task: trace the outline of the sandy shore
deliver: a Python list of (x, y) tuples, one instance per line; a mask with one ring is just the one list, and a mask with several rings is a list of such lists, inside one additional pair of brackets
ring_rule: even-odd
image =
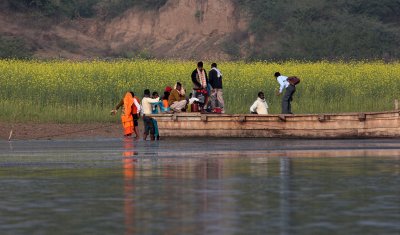
[(12, 129), (12, 140), (55, 139), (89, 138), (104, 137), (108, 138), (119, 137), (123, 136), (121, 124), (117, 123), (102, 123), (80, 124), (57, 124), (19, 123), (11, 124), (13, 123), (0, 122), (0, 140), (8, 140)]

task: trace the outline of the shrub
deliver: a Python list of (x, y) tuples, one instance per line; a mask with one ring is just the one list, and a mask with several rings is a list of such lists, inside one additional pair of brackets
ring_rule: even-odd
[(96, 15), (96, 9), (106, 9), (108, 17), (114, 17), (120, 14), (130, 7), (137, 6), (147, 10), (148, 9), (157, 9), (164, 5), (168, 0), (115, 0), (111, 1), (107, 0), (8, 0), (9, 8), (15, 11), (28, 12), (35, 11), (46, 17), (64, 17), (73, 18), (78, 16), (81, 17), (92, 17)]
[(23, 40), (18, 38), (2, 37), (0, 35), (0, 58), (17, 58), (22, 59), (31, 58), (33, 53), (31, 49), (27, 46)]

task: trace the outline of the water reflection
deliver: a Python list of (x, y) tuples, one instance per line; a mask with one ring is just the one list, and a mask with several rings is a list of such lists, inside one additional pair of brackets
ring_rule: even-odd
[(0, 145), (0, 222), (1, 234), (233, 234), (335, 234), (339, 233), (356, 234), (399, 234), (400, 186), (400, 144), (395, 141), (368, 142), (358, 141), (354, 144), (343, 141), (336, 142), (337, 150), (334, 142), (292, 141), (290, 146), (279, 141), (251, 140), (174, 140), (156, 143), (118, 139), (101, 141), (45, 142), (15, 142), (11, 152), (8, 144)]
[(8, 141), (9, 149), (11, 151), (13, 151), (13, 145), (12, 141)]
[(290, 201), (290, 195), (291, 191), (290, 186), (291, 164), (291, 162), (290, 158), (286, 157), (282, 157), (281, 159), (280, 157), (280, 178), (281, 183), (280, 190), (280, 207), (281, 219), (280, 234), (284, 235), (289, 234), (288, 228), (289, 229), (290, 227), (290, 212), (291, 214), (290, 208), (291, 210)]
[[(223, 195), (223, 184), (208, 183), (211, 180), (223, 179), (223, 165), (224, 159), (207, 159), (200, 161), (194, 159), (184, 160), (178, 165), (176, 160), (165, 158), (158, 158), (156, 154), (149, 153), (147, 148), (145, 153), (140, 155), (135, 146), (136, 143), (128, 139), (123, 141), (124, 150), (122, 153), (124, 188), (124, 212), (125, 234), (137, 234), (158, 233), (160, 228), (149, 224), (146, 220), (157, 221), (158, 215), (143, 210), (143, 204), (149, 202), (141, 200), (142, 205), (136, 206), (135, 200), (142, 197), (143, 194), (151, 196), (152, 200), (151, 205), (156, 208), (166, 202), (170, 205), (162, 205), (171, 209), (163, 211), (161, 215), (176, 223), (177, 221), (188, 220), (188, 225), (182, 224), (178, 227), (174, 226), (170, 229), (165, 230), (162, 232), (166, 234), (187, 233), (192, 233), (197, 234), (201, 231), (205, 233), (209, 230), (210, 225), (207, 214), (212, 214), (210, 218), (217, 212), (225, 207), (223, 197), (215, 195)], [(178, 184), (171, 184), (167, 182), (155, 185), (151, 184), (154, 188), (149, 188), (143, 183), (138, 183), (139, 179), (147, 182), (146, 178), (155, 178), (161, 181), (174, 181)], [(185, 185), (193, 180), (196, 180), (195, 187), (176, 187), (181, 184)], [(193, 221), (193, 215), (202, 215), (203, 219)], [(148, 147), (154, 148), (154, 144)], [(208, 203), (211, 202), (212, 208)], [(137, 221), (145, 221), (140, 223)], [(210, 228), (212, 230), (216, 228)]]
[(135, 164), (137, 160), (133, 157), (138, 154), (136, 153), (134, 147), (134, 141), (128, 138), (124, 138), (123, 143), (124, 150), (122, 154), (123, 158), (122, 162), (123, 162), (124, 189), (124, 214), (125, 234), (127, 235), (131, 234), (135, 234), (135, 228), (133, 222), (135, 218), (135, 213), (134, 190), (134, 180), (136, 172), (135, 171)]

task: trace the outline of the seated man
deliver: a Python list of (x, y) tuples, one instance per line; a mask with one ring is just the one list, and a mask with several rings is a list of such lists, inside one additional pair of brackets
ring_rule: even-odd
[(176, 89), (173, 89), (170, 94), (168, 99), (168, 103), (170, 107), (171, 110), (175, 112), (180, 112), (184, 109), (186, 109), (187, 101), (185, 98), (181, 83), (177, 82), (176, 87)]
[(259, 92), (258, 94), (258, 98), (257, 99), (250, 108), (250, 112), (253, 114), (268, 114), (268, 106), (263, 92)]

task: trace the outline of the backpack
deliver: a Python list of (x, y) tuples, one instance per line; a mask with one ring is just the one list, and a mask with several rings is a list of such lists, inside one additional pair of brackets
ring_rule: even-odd
[(292, 77), (288, 77), (287, 80), (291, 85), (298, 85), (296, 84), (300, 83), (300, 79), (299, 78), (295, 76), (290, 76)]

